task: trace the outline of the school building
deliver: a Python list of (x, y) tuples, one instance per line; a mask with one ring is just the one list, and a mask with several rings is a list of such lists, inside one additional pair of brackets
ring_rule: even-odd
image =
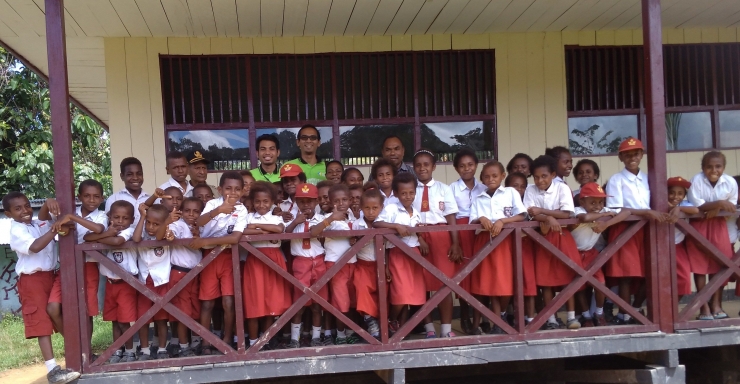
[[(296, 129), (307, 122), (318, 126), (322, 142), (318, 155), (361, 168), (367, 177), (369, 166), (379, 155), (382, 138), (392, 133), (403, 138), (407, 158), (421, 146), (435, 151), (440, 159), (434, 178), (447, 183), (458, 179), (450, 158), (462, 145), (474, 148), (482, 158), (506, 162), (519, 151), (535, 157), (554, 145), (570, 146), (575, 158), (590, 157), (600, 165), (602, 183), (623, 168), (615, 155), (617, 143), (630, 136), (639, 138), (649, 147), (643, 169), (649, 169), (655, 198), (665, 197), (664, 180), (671, 175), (689, 178), (699, 172), (701, 156), (711, 150), (720, 150), (727, 156), (726, 174), (740, 174), (740, 2), (731, 0), (191, 0), (0, 0), (0, 44), (52, 79), (52, 115), (59, 170), (69, 166), (64, 112), (66, 96), (109, 129), (114, 174), (122, 158), (134, 155), (144, 163), (145, 191), (166, 182), (165, 155), (171, 149), (200, 149), (211, 162), (210, 184), (216, 184), (221, 170), (256, 167), (255, 138), (270, 132), (280, 136), (283, 160), (294, 158)], [(670, 226), (646, 224), (652, 230), (652, 316), (646, 328), (627, 328), (609, 336), (594, 331), (549, 337), (522, 331), (505, 340), (526, 345), (509, 356), (504, 344), (491, 344), (477, 352), (464, 340), (449, 345), (420, 343), (417, 347), (461, 348), (462, 357), (450, 358), (436, 348), (426, 356), (392, 343), (376, 348), (377, 356), (353, 346), (353, 358), (337, 352), (337, 362), (353, 359), (367, 370), (381, 370), (391, 382), (402, 382), (405, 369), (436, 365), (478, 364), (475, 355), (492, 362), (529, 359), (573, 357), (597, 353), (656, 353), (649, 361), (662, 367), (641, 370), (662, 377), (664, 382), (683, 382), (677, 349), (740, 344), (737, 319), (703, 324), (716, 332), (703, 332), (671, 303), (672, 265), (668, 254)], [(209, 367), (209, 372), (156, 369), (178, 367), (177, 362), (132, 363), (130, 376), (121, 375), (106, 377), (121, 382), (142, 372), (158, 375), (190, 374), (198, 380), (235, 380), (246, 370), (240, 350)], [(343, 371), (341, 364), (332, 361), (320, 370), (303, 356), (283, 363), (297, 375)], [(88, 372), (83, 380), (99, 380), (107, 368), (89, 363), (79, 348), (68, 351), (67, 363)], [(285, 376), (268, 363), (251, 367), (254, 377)], [(57, 172), (57, 184), (69, 181), (69, 175)], [(114, 176), (114, 191), (124, 187)], [(405, 359), (416, 353), (418, 364)], [(59, 201), (72, 200), (63, 191)]]

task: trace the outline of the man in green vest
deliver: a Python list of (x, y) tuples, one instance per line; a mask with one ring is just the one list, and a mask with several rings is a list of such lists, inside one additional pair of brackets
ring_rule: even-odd
[(319, 133), (316, 127), (310, 124), (306, 124), (301, 127), (297, 136), (297, 145), (300, 151), (300, 157), (285, 163), (299, 165), (307, 177), (307, 183), (314, 184), (326, 179), (326, 162), (317, 157), (317, 152), (321, 142)]
[(256, 143), (258, 158), (261, 164), (256, 168), (249, 171), (256, 181), (266, 181), (272, 183), (279, 182), (280, 180), (279, 168), (277, 165), (277, 161), (280, 155), (280, 147), (278, 138), (274, 135), (270, 134), (263, 134), (256, 139)]

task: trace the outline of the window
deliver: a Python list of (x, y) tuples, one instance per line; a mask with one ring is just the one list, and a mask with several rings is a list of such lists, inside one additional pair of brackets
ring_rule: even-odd
[(170, 131), (168, 134), (168, 145), (170, 150), (176, 150), (186, 153), (190, 151), (200, 151), (206, 159), (210, 161), (208, 168), (215, 171), (234, 170), (247, 169), (251, 168), (249, 156), (249, 148), (248, 129), (236, 129), (234, 130), (203, 130), (181, 131)]
[(616, 153), (620, 144), (626, 137), (638, 137), (638, 122), (637, 115), (618, 115), (614, 116), (574, 117), (568, 118), (569, 136), (569, 147), (573, 155), (581, 155), (604, 154)]
[[(441, 161), (450, 161), (455, 151), (463, 146), (470, 146), (484, 159), (495, 158), (495, 83), (494, 52), (490, 50), (360, 53), (304, 55), (230, 55), (208, 56), (160, 56), (165, 126), (170, 150), (199, 145), (205, 150), (215, 144), (223, 144), (225, 132), (231, 132), (246, 140), (238, 155), (256, 165), (256, 153), (249, 151), (258, 135), (265, 133), (277, 133), (281, 144), (281, 161), (292, 159), (297, 153), (295, 138), (298, 128), (306, 122), (320, 127), (321, 141), (318, 156), (327, 159), (341, 159), (347, 165), (369, 165), (379, 156), (382, 137), (392, 134), (402, 137), (408, 161), (416, 149), (426, 147), (438, 152)], [(232, 158), (217, 166), (236, 167), (242, 159)]]

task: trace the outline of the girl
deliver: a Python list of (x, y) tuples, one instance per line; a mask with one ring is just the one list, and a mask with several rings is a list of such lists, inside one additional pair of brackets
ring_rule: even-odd
[(376, 182), (380, 191), (384, 198), (384, 206), (391, 204), (397, 203), (398, 199), (393, 195), (392, 182), (398, 171), (396, 167), (388, 160), (384, 158), (380, 158), (372, 165), (371, 170), (372, 180)]
[[(524, 203), (531, 218), (540, 222), (540, 227), (545, 238), (574, 262), (582, 267), (581, 258), (572, 235), (558, 223), (557, 219), (567, 219), (573, 215), (574, 209), (571, 191), (564, 182), (556, 182), (558, 166), (558, 161), (551, 156), (543, 155), (534, 160), (532, 169), (533, 173), (534, 185), (529, 185), (525, 192)], [(546, 307), (554, 297), (554, 288), (565, 286), (573, 280), (575, 273), (561, 261), (542, 247), (537, 247), (535, 251), (535, 269), (537, 285), (542, 288), (543, 301)], [(581, 325), (575, 317), (575, 297), (570, 297), (567, 301), (567, 329), (578, 329)], [(560, 328), (553, 313), (548, 320), (546, 328), (550, 330)]]
[(354, 184), (349, 186), (350, 200), (350, 211), (352, 219), (353, 220), (361, 217), (361, 197), (363, 193), (364, 187), (360, 185)]
[[(538, 294), (535, 273), (535, 267), (534, 246), (532, 240), (527, 236), (523, 234), (522, 241), (522, 254), (523, 276), (523, 283), (525, 310), (525, 324), (529, 324), (533, 319), (536, 311), (535, 306), (535, 300)], [(505, 180), (505, 186), (513, 188), (519, 193), (521, 199), (523, 200), (527, 185), (527, 178), (523, 173), (510, 173)]]
[[(503, 165), (497, 161), (490, 161), (484, 165), (480, 175), (481, 180), (487, 189), (474, 197), (470, 212), (470, 224), (476, 224), (480, 223), (484, 230), (478, 233), (475, 239), (475, 252), (485, 247), (492, 237), (498, 236), (505, 224), (513, 222), (523, 221), (526, 211), (519, 194), (514, 188), (500, 186), (506, 175)], [(513, 294), (513, 282), (512, 247), (511, 238), (508, 237), (495, 247), (472, 273), (471, 292), (479, 296), (491, 296), (491, 309), (494, 313), (501, 314), (503, 320), (506, 316), (506, 309)], [(480, 325), (480, 314), (476, 311), (474, 315), (473, 325), (476, 334), (483, 334)], [(500, 327), (495, 325), (490, 333), (497, 334), (505, 333)]]
[[(703, 220), (692, 220), (691, 225), (730, 259), (734, 256), (733, 245), (737, 236), (736, 220), (732, 217), (716, 217), (722, 211), (732, 213), (736, 211), (736, 205), (738, 201), (738, 186), (734, 178), (724, 173), (726, 158), (721, 152), (712, 151), (705, 154), (702, 159), (702, 171), (692, 178), (688, 194), (689, 201), (707, 217)], [(705, 254), (697, 245), (693, 239), (689, 239), (686, 244), (691, 270), (694, 274), (695, 283), (698, 291), (706, 285), (706, 274), (711, 276), (721, 270), (721, 264), (712, 257)], [(729, 317), (721, 308), (721, 288), (712, 297), (710, 304), (711, 308), (703, 308), (701, 314), (705, 316), (711, 313), (715, 319), (723, 319)]]
[[(248, 333), (250, 346), (256, 343), (260, 329), (264, 331), (271, 326), (275, 317), (280, 315), (291, 305), (291, 292), (285, 280), (256, 257), (252, 256), (247, 258), (243, 274), (243, 285), (242, 289), (245, 313), (247, 319)], [(275, 190), (269, 182), (257, 181), (252, 184), (250, 193), (255, 211), (249, 215), (247, 228), (242, 232), (246, 235), (254, 235), (274, 233), (282, 233), (284, 229), (283, 217), (272, 214), (271, 209), (277, 198)], [(264, 241), (256, 241), (251, 244), (267, 256), (281, 268), (287, 270), (285, 258), (280, 249), (280, 242)]]
[(256, 180), (252, 175), (250, 171), (246, 170), (243, 170), (239, 172), (242, 177), (244, 183), (244, 187), (242, 190), (242, 196), (247, 196), (250, 194), (250, 190), (251, 186)]
[(555, 146), (554, 148), (546, 148), (545, 155), (553, 157), (557, 162), (557, 168), (556, 170), (557, 176), (553, 181), (560, 182), (565, 182), (564, 180), (570, 175), (573, 167), (571, 154), (568, 149), (562, 146)]
[(354, 185), (358, 185), (362, 186), (364, 181), (364, 177), (362, 173), (357, 168), (351, 167), (343, 171), (341, 175), (341, 182), (349, 186)]
[[(408, 305), (423, 305), (426, 300), (426, 289), (421, 266), (390, 242), (386, 245), (389, 250), (386, 264), (388, 269), (386, 278), (390, 283), (390, 298), (389, 331), (394, 334), (406, 321), (408, 317)], [(414, 176), (409, 173), (402, 173), (394, 177), (392, 187), (394, 195), (398, 197), (398, 201), (387, 205), (373, 223), (373, 228), (387, 228), (396, 230), (402, 241), (417, 252), (425, 256), (429, 253), (429, 247), (425, 240), (408, 230), (417, 226), (421, 223), (420, 212), (413, 207), (418, 182)]]
[(525, 175), (528, 179), (531, 175), (532, 164), (533, 160), (529, 155), (522, 153), (517, 153), (508, 163), (506, 167), (506, 171), (510, 174), (515, 173), (521, 173)]
[(600, 171), (599, 167), (597, 163), (590, 159), (580, 159), (573, 169), (576, 180), (579, 184), (579, 189), (573, 191), (574, 197), (574, 201), (578, 207), (578, 195), (582, 186), (588, 183), (595, 182), (597, 181), (600, 175)]
[[(419, 181), (414, 202), (414, 208), (419, 211), (422, 225), (455, 225), (455, 216), (458, 211), (457, 204), (449, 186), (433, 179), (432, 173), (436, 168), (436, 158), (432, 152), (422, 149), (415, 154), (413, 160), (414, 170)], [(453, 276), (458, 268), (457, 264), (462, 263), (462, 251), (459, 244), (457, 231), (426, 232), (421, 235), (429, 245), (430, 251), (429, 259), (432, 264), (449, 277)], [(441, 319), (441, 337), (455, 337), (451, 330), (453, 303), (451, 293), (438, 306)], [(428, 291), (437, 291), (444, 285), (426, 270), (424, 272), (425, 284)], [(426, 317), (425, 322), (427, 338), (436, 338), (436, 333), (430, 316)]]
[[(671, 209), (669, 221), (674, 224), (677, 221), (684, 215), (694, 215), (699, 214), (699, 209), (693, 206), (690, 202), (685, 199), (691, 184), (689, 181), (679, 177), (668, 178), (668, 202)], [(685, 295), (691, 294), (691, 271), (688, 253), (686, 249), (685, 234), (676, 227), (674, 241), (675, 249), (678, 301)], [(698, 316), (697, 320), (713, 320), (713, 318), (707, 304), (702, 305), (702, 313)]]
[(326, 180), (331, 182), (334, 184), (340, 183), (342, 174), (344, 171), (344, 167), (342, 163), (336, 160), (332, 160), (326, 164)]
[[(479, 195), (486, 190), (486, 186), (480, 183), (475, 176), (479, 160), (475, 152), (469, 149), (462, 149), (456, 153), (453, 162), (455, 169), (460, 176), (458, 180), (450, 185), (459, 210), (455, 217), (457, 225), (468, 224), (470, 220), (470, 211), (473, 200)], [(475, 254), (473, 245), (475, 237), (475, 230), (459, 231), (460, 243), (464, 259), (469, 260)], [(469, 306), (464, 300), (460, 300), (460, 306), (461, 326), (464, 332), (470, 334), (475, 330), (470, 320)], [(464, 289), (470, 293), (470, 277), (468, 277), (459, 284)], [(463, 267), (466, 263), (459, 263), (458, 270)]]

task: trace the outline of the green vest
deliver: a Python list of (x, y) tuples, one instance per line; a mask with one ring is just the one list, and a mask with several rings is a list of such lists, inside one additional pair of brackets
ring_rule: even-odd
[(251, 174), (256, 181), (264, 181), (272, 183), (279, 182), (281, 181), (279, 174), (279, 167), (276, 168), (277, 172), (273, 173), (263, 173), (261, 167), (257, 167), (257, 168), (249, 170)]

